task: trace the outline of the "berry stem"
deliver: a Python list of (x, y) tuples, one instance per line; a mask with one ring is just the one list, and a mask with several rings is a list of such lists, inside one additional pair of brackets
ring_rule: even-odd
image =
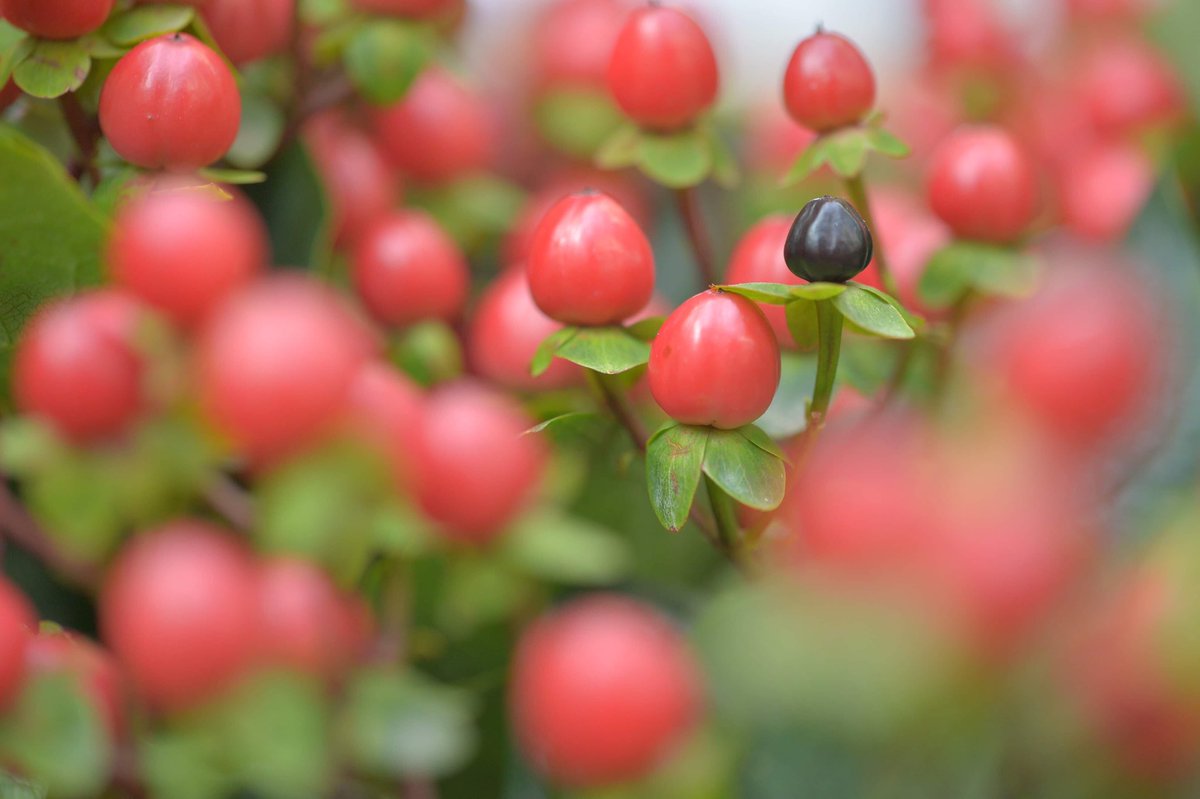
[(852, 177), (844, 177), (844, 186), (851, 202), (863, 218), (875, 239), (874, 257), (884, 290), (895, 298), (898, 294), (898, 286), (887, 262), (885, 251), (882, 243), (879, 239), (864, 182), (861, 173)]
[(831, 300), (821, 300), (816, 302), (818, 345), (818, 355), (817, 370), (812, 398), (809, 404), (807, 426), (813, 436), (823, 426), (832, 396), (839, 361), (844, 320), (841, 314), (834, 306)]
[(75, 93), (69, 92), (59, 97), (59, 107), (79, 153), (79, 161), (73, 173), (77, 179), (84, 174), (88, 175), (94, 187), (100, 180), (94, 162), (95, 155), (100, 133), (98, 123), (84, 111)]
[(203, 488), (203, 496), (208, 505), (219, 514), (235, 529), (245, 532), (251, 531), (254, 526), (254, 504), (248, 493), (232, 479), (223, 473), (216, 473)]
[(675, 195), (680, 214), (685, 226), (694, 255), (698, 273), (705, 287), (716, 284), (717, 280), (710, 243), (705, 233), (705, 224), (695, 187), (688, 187), (675, 190)]
[(731, 497), (709, 477), (705, 474), (704, 479), (710, 503), (716, 520), (719, 548), (733, 563), (741, 565), (739, 546), (740, 536), (735, 504)]

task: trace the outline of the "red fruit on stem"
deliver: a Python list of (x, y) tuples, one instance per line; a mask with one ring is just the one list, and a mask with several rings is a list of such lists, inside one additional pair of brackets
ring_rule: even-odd
[(17, 406), (24, 412), (47, 420), (63, 435), (76, 443), (88, 443), (120, 434), (139, 416), (145, 404), (142, 384), (145, 364), (134, 343), (140, 307), (128, 296), (112, 290), (102, 290), (51, 304), (40, 310), (24, 331), (16, 352), (13, 370), (13, 387)]
[(440, 525), (446, 538), (465, 544), (485, 544), (494, 539), (525, 505), (539, 484), (546, 459), (546, 450), (538, 437), (522, 435), (534, 424), (521, 408), (503, 395), (476, 385), (461, 383), (442, 388), (428, 397), (424, 424), (418, 432), (415, 475), (417, 500), (425, 513)]
[(429, 319), (453, 320), (461, 314), (469, 286), (469, 273), (466, 261), (457, 245), (431, 218), (420, 211), (394, 211), (376, 220), (357, 241), (352, 255), (352, 275), (358, 295), (374, 318), (383, 324), (398, 327)]
[(373, 221), (387, 213), (399, 203), (401, 192), (398, 180), (372, 140), (364, 134), (348, 126), (334, 115), (327, 114), (310, 121), (305, 127), (305, 135), (330, 200), (334, 234), (338, 244), (352, 243)]
[(654, 261), (651, 246), (635, 220), (611, 198), (598, 192), (584, 191), (562, 199), (544, 215), (531, 240), (527, 270), (530, 290), (537, 305), (546, 315), (565, 324), (584, 325), (604, 325), (617, 324), (642, 310), (651, 298), (654, 286)]
[(258, 606), (257, 573), (248, 552), (221, 529), (200, 521), (180, 520), (141, 535), (123, 550), (101, 589), (99, 609), (103, 634), (140, 695), (158, 710), (179, 711), (211, 699), (230, 686), (253, 662), (259, 629), (256, 610)]
[(936, 68), (966, 69), (1001, 76), (1004, 70), (1011, 69), (1019, 63), (1020, 53), (1016, 38), (1005, 27), (997, 12), (996, 6), (988, 0), (925, 0), (924, 4), (930, 59)]
[(652, 129), (672, 129), (687, 126), (715, 102), (718, 88), (718, 71), (715, 54), (704, 30), (685, 13), (674, 8), (651, 5), (636, 10), (628, 17), (614, 44), (606, 75), (609, 92), (623, 112), (641, 126)]
[(201, 6), (200, 14), (223, 53), (236, 64), (240, 65), (286, 51), (291, 40), (296, 0), (205, 0)]
[(648, 370), (650, 388), (657, 403), (669, 416), (682, 423), (732, 429), (751, 423), (765, 412), (773, 398), (780, 379), (780, 354), (775, 332), (760, 309), (745, 297), (709, 289), (691, 298), (669, 315), (652, 344)]
[(117, 739), (123, 735), (126, 727), (125, 714), (125, 694), (122, 675), (113, 657), (106, 651), (83, 636), (61, 631), (42, 631), (32, 638), (26, 650), (26, 662), (30, 674), (65, 673), (77, 680), (80, 687), (102, 718), (112, 738)]
[(536, 23), (533, 32), (534, 73), (539, 83), (548, 86), (565, 85), (603, 86), (615, 42), (628, 14), (628, 4), (622, 0), (559, 0), (547, 6)]
[(113, 0), (14, 0), (0, 0), (0, 18), (5, 18), (14, 26), (42, 39), (74, 39), (96, 30), (105, 21), (113, 7)]
[(205, 319), (222, 300), (250, 282), (267, 264), (269, 246), (265, 227), (250, 204), (239, 197), (225, 202), (203, 192), (183, 189), (152, 192), (139, 196), (121, 208), (115, 220), (106, 253), (112, 280), (187, 329)]
[[(730, 284), (757, 282), (767, 282), (800, 285), (807, 283), (788, 268), (783, 256), (784, 244), (792, 224), (792, 218), (780, 213), (762, 219), (745, 233), (733, 251), (725, 279)], [(781, 347), (794, 349), (796, 345), (787, 326), (785, 309), (781, 306), (765, 305), (760, 307), (771, 326)]]
[(100, 97), (99, 123), (110, 144), (122, 158), (137, 166), (153, 169), (189, 170), (207, 166), (223, 156), (236, 138), (241, 115), (240, 96), (232, 72), (218, 54), (186, 33), (172, 33), (142, 42), (123, 56), (106, 78)]
[(302, 448), (324, 433), (340, 414), (348, 390), (366, 356), (365, 336), (358, 321), (327, 288), (296, 278), (282, 278), (261, 283), (233, 297), (218, 309), (198, 340), (196, 376), (202, 406), (219, 429), (256, 463), (276, 459)]
[(945, 140), (933, 155), (928, 173), (927, 188), (930, 207), (961, 238), (1001, 243), (1009, 242), (1020, 236), (1033, 220), (1036, 211), (1037, 179), (1030, 159), (1011, 135), (1002, 129), (990, 126), (972, 126), (959, 129)]
[(33, 607), (22, 593), (6, 579), (0, 577), (0, 708), (7, 707), (19, 691), (26, 672), (26, 650), (34, 635), (37, 619)]
[(547, 370), (537, 377), (530, 375), (530, 365), (534, 354), (544, 339), (563, 327), (543, 313), (534, 302), (524, 269), (519, 265), (510, 268), (490, 285), (476, 308), (469, 332), (468, 354), (472, 367), (483, 376), (509, 389), (525, 391), (545, 390), (565, 387), (579, 382), (581, 374), (578, 366), (561, 359), (555, 359)]
[(788, 112), (797, 123), (816, 132), (824, 132), (859, 123), (874, 105), (876, 88), (873, 71), (859, 49), (849, 40), (837, 34), (821, 32), (804, 39), (795, 49), (786, 68), (783, 84), (783, 99)]
[(299, 559), (275, 559), (260, 565), (258, 582), (258, 599), (260, 656), (268, 664), (297, 670), (327, 679), (335, 679), (351, 659), (341, 645), (347, 637), (342, 596), (327, 576), (315, 565)]
[(421, 389), (401, 372), (381, 361), (368, 361), (358, 370), (348, 390), (345, 410), (351, 431), (365, 443), (378, 449), (388, 461), (396, 484), (406, 488), (410, 484), (418, 430), (422, 427), (425, 399)]
[(518, 645), (509, 697), (513, 723), (520, 746), (533, 766), (556, 783), (571, 788), (595, 787), (633, 780), (646, 775), (670, 755), (694, 726), (701, 711), (702, 688), (698, 669), (681, 635), (653, 609), (625, 597), (600, 595), (576, 601), (543, 617), (523, 633)]
[(486, 169), (492, 156), (492, 120), (482, 98), (444, 70), (429, 67), (422, 72), (402, 101), (385, 109), (377, 110), (373, 117), (376, 137), (386, 155), (397, 168), (417, 181), (429, 183), (447, 182), (468, 173)]

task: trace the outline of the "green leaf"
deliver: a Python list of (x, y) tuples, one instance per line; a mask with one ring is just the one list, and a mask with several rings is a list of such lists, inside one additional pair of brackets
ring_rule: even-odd
[(827, 162), (827, 152), (822, 139), (818, 138), (800, 153), (796, 160), (781, 181), (782, 185), (789, 186), (800, 182), (807, 178)]
[(592, 87), (569, 86), (550, 90), (540, 97), (534, 109), (534, 118), (541, 137), (554, 148), (568, 155), (585, 159), (592, 158), (625, 120), (605, 90)]
[(760, 303), (780, 305), (785, 305), (793, 300), (792, 289), (796, 287), (785, 284), (773, 283), (756, 282), (748, 283), (718, 286), (719, 290), (739, 295)]
[(97, 796), (108, 782), (112, 745), (97, 708), (84, 693), (77, 678), (71, 674), (62, 671), (33, 675), (23, 688), (14, 707), (7, 711), (0, 739), (5, 755), (19, 765), (21, 771), (46, 790), (49, 796), (68, 798)]
[(888, 131), (880, 127), (869, 127), (866, 132), (867, 142), (870, 148), (887, 156), (898, 159), (908, 157), (911, 152), (910, 148), (902, 141)]
[(659, 316), (654, 317), (649, 317), (627, 326), (626, 330), (634, 337), (644, 341), (653, 341), (661, 327), (665, 322), (665, 317)]
[(839, 283), (815, 282), (790, 287), (790, 297), (814, 301), (830, 299), (843, 293), (847, 288), (846, 284)]
[(426, 210), (451, 237), (464, 249), (471, 250), (508, 231), (524, 204), (525, 194), (521, 188), (512, 182), (491, 174), (472, 174), (445, 184), (413, 191), (408, 195), (413, 204)]
[(741, 430), (714, 430), (709, 433), (702, 466), (703, 472), (728, 494), (743, 505), (760, 510), (771, 510), (779, 506), (783, 499), (786, 480), (785, 464), (780, 455), (769, 451), (763, 445), (764, 436), (753, 432), (749, 436)]
[(1029, 257), (1005, 247), (971, 242), (954, 242), (934, 254), (923, 273), (917, 288), (922, 298), (932, 308), (945, 308), (952, 305), (973, 289), (985, 294), (1018, 297), (1026, 295), (1033, 288), (1036, 274), (1036, 263)]
[(16, 84), (29, 95), (41, 98), (55, 98), (79, 88), (85, 80), (91, 68), (91, 59), (86, 48), (75, 41), (59, 41), (41, 40), (36, 43), (28, 56), (17, 65), (12, 76)]
[(678, 531), (686, 523), (701, 476), (707, 441), (712, 428), (669, 423), (653, 435), (647, 445), (646, 460), (646, 474), (650, 501), (661, 524), (670, 531)]
[(246, 186), (244, 192), (255, 204), (267, 224), (275, 263), (296, 267), (314, 267), (325, 262), (331, 247), (328, 202), (313, 163), (303, 145), (297, 142), (283, 151), (267, 168), (267, 180), (259, 184)]
[(394, 19), (377, 18), (360, 27), (349, 41), (343, 55), (346, 70), (352, 82), (366, 100), (379, 105), (390, 104), (402, 99), (433, 54), (436, 42), (427, 26)]
[(815, 303), (805, 300), (794, 300), (786, 305), (785, 309), (787, 326), (795, 344), (801, 350), (814, 350), (818, 344), (818, 329), (816, 308)]
[(538, 578), (573, 585), (598, 585), (611, 584), (628, 575), (633, 560), (625, 542), (611, 531), (584, 519), (568, 516), (554, 510), (545, 510), (522, 517), (504, 539), (503, 557), (522, 571)]
[(7, 386), (7, 361), (27, 319), (46, 299), (100, 282), (100, 258), (108, 222), (88, 202), (54, 156), (10, 127), (0, 125), (0, 299), (0, 362), (4, 386)]
[(429, 320), (415, 324), (399, 333), (392, 342), (389, 354), (392, 362), (423, 386), (431, 386), (454, 379), (463, 372), (463, 356), (461, 344), (454, 330), (441, 320)]
[(898, 299), (876, 287), (851, 281), (851, 285), (868, 292), (887, 303), (897, 310), (914, 331), (920, 331), (924, 329), (925, 323), (925, 318), (907, 310)]
[(669, 188), (685, 188), (697, 185), (706, 179), (712, 168), (712, 151), (708, 140), (694, 128), (679, 133), (669, 134), (641, 133), (638, 156), (638, 165), (648, 177)]
[(619, 327), (576, 328), (575, 335), (569, 337), (558, 346), (557, 356), (595, 371), (607, 374), (619, 374), (647, 363), (649, 359), (650, 345), (630, 334), (626, 329)]
[(641, 131), (635, 124), (630, 123), (616, 129), (600, 147), (595, 156), (595, 164), (602, 169), (618, 169), (634, 165), (639, 161), (641, 138)]
[(80, 37), (77, 41), (93, 59), (116, 59), (125, 54), (126, 50), (112, 43), (99, 31)]
[(415, 673), (376, 669), (358, 673), (348, 688), (342, 716), (337, 724), (337, 733), (346, 758), (357, 771), (387, 779), (396, 779), (411, 775), (434, 778), (453, 772), (470, 757), (476, 742), (471, 703), (463, 693), (437, 684)]
[(35, 44), (35, 40), (30, 37), (23, 31), (0, 19), (0, 86), (4, 85), (12, 74), (12, 70), (31, 52)]
[(869, 146), (865, 132), (860, 129), (851, 128), (828, 137), (828, 151), (826, 157), (833, 171), (843, 178), (852, 178), (860, 175), (864, 168), (869, 151)]
[(101, 33), (110, 41), (118, 45), (128, 47), (156, 36), (181, 30), (191, 23), (195, 14), (195, 9), (187, 5), (155, 5), (137, 5), (128, 11), (112, 15), (101, 29)]
[(228, 162), (239, 169), (247, 170), (259, 167), (266, 163), (275, 152), (285, 128), (286, 121), (283, 112), (277, 103), (263, 92), (253, 90), (243, 84), (241, 92), (241, 119), (237, 137), (225, 157)]
[(220, 183), (232, 185), (250, 185), (264, 183), (267, 179), (266, 173), (259, 171), (234, 169), (204, 168), (198, 170), (197, 174), (216, 183)]
[(832, 300), (835, 306), (858, 331), (885, 338), (900, 339), (909, 339), (914, 337), (914, 332), (899, 311), (886, 301), (857, 285), (850, 285), (847, 290)]
[(141, 741), (138, 752), (140, 774), (146, 784), (150, 796), (178, 799), (221, 799), (230, 795), (235, 789), (235, 776), (224, 761), (224, 739), (218, 724), (204, 723), (208, 718), (202, 718), (190, 724), (168, 729), (159, 729)]
[(700, 132), (708, 140), (710, 149), (712, 165), (712, 175), (715, 181), (722, 187), (727, 189), (735, 187), (741, 179), (740, 169), (734, 152), (719, 133), (710, 126), (702, 123), (699, 127)]
[(787, 459), (784, 453), (777, 443), (765, 431), (755, 424), (750, 424), (737, 429), (748, 441), (773, 456), (786, 461)]
[(554, 426), (570, 422), (600, 418), (595, 412), (568, 412), (548, 419), (532, 427), (525, 431), (524, 435), (540, 433)]
[(536, 377), (541, 375), (548, 369), (561, 345), (568, 341), (578, 332), (578, 328), (570, 327), (564, 327), (547, 336), (539, 345), (531, 361), (530, 371), (532, 376)]
[[(781, 357), (781, 377), (779, 386), (768, 409), (755, 423), (760, 428), (772, 437), (784, 439), (802, 432), (806, 426), (806, 410), (812, 394), (816, 370), (816, 359), (811, 356), (785, 350)], [(813, 308), (813, 303), (796, 303), (797, 307)]]

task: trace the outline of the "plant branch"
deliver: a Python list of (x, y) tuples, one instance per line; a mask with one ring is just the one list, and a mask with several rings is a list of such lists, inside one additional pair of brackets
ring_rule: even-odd
[(716, 521), (719, 545), (722, 552), (732, 561), (737, 564), (741, 565), (740, 546), (740, 531), (734, 503), (727, 493), (709, 477), (705, 474), (704, 479), (709, 499)]
[(255, 512), (253, 500), (249, 494), (229, 477), (223, 473), (217, 472), (204, 487), (203, 494), (206, 503), (236, 529), (245, 532), (252, 530), (255, 523)]
[(79, 153), (79, 164), (76, 179), (86, 173), (93, 185), (99, 183), (99, 175), (94, 163), (100, 132), (97, 122), (85, 112), (74, 93), (69, 92), (59, 97), (59, 107)]
[(0, 529), (5, 537), (33, 555), (72, 584), (82, 588), (93, 589), (99, 585), (101, 575), (99, 570), (93, 565), (61, 551), (24, 507), (2, 475), (0, 475)]
[(716, 284), (718, 281), (713, 258), (711, 245), (706, 233), (706, 228), (695, 187), (675, 189), (675, 198), (693, 251), (698, 272), (705, 287)]
[(860, 213), (871, 232), (874, 242), (874, 259), (878, 269), (884, 290), (895, 298), (898, 293), (898, 286), (888, 263), (884, 247), (876, 228), (870, 202), (861, 173), (853, 177), (847, 177), (843, 180), (845, 188), (851, 202)]

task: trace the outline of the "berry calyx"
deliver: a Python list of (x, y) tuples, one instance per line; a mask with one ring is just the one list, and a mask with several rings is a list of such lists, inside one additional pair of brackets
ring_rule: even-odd
[(188, 34), (172, 33), (142, 42), (123, 56), (106, 79), (100, 96), (99, 119), (103, 133), (120, 156), (134, 165), (152, 169), (162, 168), (186, 170), (204, 167), (223, 157), (237, 136), (241, 113), (240, 96), (232, 72), (218, 54)]
[(828, 131), (859, 123), (874, 106), (876, 87), (873, 71), (859, 49), (849, 40), (838, 34), (819, 32), (800, 42), (794, 51), (785, 70), (783, 85), (783, 99), (788, 112), (797, 123), (816, 132)]
[(171, 189), (143, 194), (122, 207), (116, 218), (107, 250), (109, 270), (115, 282), (187, 329), (206, 318), (222, 300), (250, 282), (269, 260), (266, 229), (249, 203), (239, 198), (224, 201), (204, 192)]
[(930, 207), (952, 230), (958, 237), (996, 243), (1007, 243), (1019, 237), (1032, 222), (1036, 211), (1037, 181), (1031, 160), (1012, 136), (1002, 129), (992, 126), (973, 126), (960, 129), (946, 138), (932, 156), (927, 179), (927, 190)]
[(529, 247), (528, 271), (529, 285), (534, 301), (546, 315), (565, 324), (600, 325), (616, 324), (642, 310), (650, 300), (654, 286), (654, 263), (652, 248), (636, 221), (610, 197), (599, 192), (585, 191), (563, 198), (545, 214), (535, 231)]
[(692, 18), (678, 9), (650, 4), (633, 12), (626, 21), (614, 44), (607, 72), (608, 89), (617, 104), (626, 115), (643, 127), (659, 130), (671, 130), (689, 125), (713, 104), (718, 91), (718, 70), (715, 54), (705, 32)]
[(352, 259), (352, 274), (357, 293), (372, 316), (385, 325), (401, 326), (428, 319), (453, 320), (460, 315), (466, 299), (469, 281), (468, 266), (456, 243), (428, 215), (415, 211), (396, 211), (375, 221), (362, 235), (355, 246)]
[(745, 297), (710, 289), (691, 298), (669, 315), (652, 344), (648, 370), (650, 388), (655, 400), (668, 415), (680, 423), (732, 429), (751, 423), (765, 412), (772, 400), (779, 383), (781, 369), (779, 348), (774, 330), (757, 305)]
[(39, 38), (46, 39), (74, 39), (96, 30), (106, 20), (114, 4), (113, 0), (57, 0), (50, 2), (43, 0), (0, 0), (0, 18), (5, 18), (13, 25)]
[(25, 330), (15, 356), (13, 383), (16, 403), (22, 411), (49, 421), (60, 433), (75, 443), (89, 443), (121, 434), (140, 414), (144, 405), (143, 386), (144, 362), (134, 343), (140, 307), (124, 293), (107, 289), (52, 304), (40, 310)]
[(795, 218), (789, 230), (783, 252), (787, 266), (795, 275), (812, 282), (845, 283), (863, 271), (871, 261), (874, 247), (872, 234), (862, 217), (852, 204), (840, 198), (824, 196), (809, 201)]
[[(783, 255), (792, 220), (784, 215), (778, 214), (762, 219), (746, 232), (735, 248), (730, 261), (725, 280), (730, 284), (757, 282), (767, 282), (800, 285), (804, 282), (789, 269)], [(763, 305), (761, 309), (774, 330), (781, 347), (794, 348), (795, 344), (787, 325), (785, 308), (775, 305)]]
[(595, 787), (632, 780), (647, 774), (669, 756), (695, 724), (701, 709), (701, 683), (696, 665), (680, 634), (652, 608), (626, 598), (602, 595), (578, 600), (544, 617), (524, 632), (518, 645), (509, 699), (516, 735), (532, 765), (559, 785), (575, 788)]
[(104, 638), (126, 670), (140, 695), (156, 708), (168, 711), (182, 710), (218, 695), (252, 664), (257, 644), (257, 573), (247, 551), (221, 529), (200, 521), (180, 520), (139, 536), (123, 551), (107, 578), (98, 600)]

